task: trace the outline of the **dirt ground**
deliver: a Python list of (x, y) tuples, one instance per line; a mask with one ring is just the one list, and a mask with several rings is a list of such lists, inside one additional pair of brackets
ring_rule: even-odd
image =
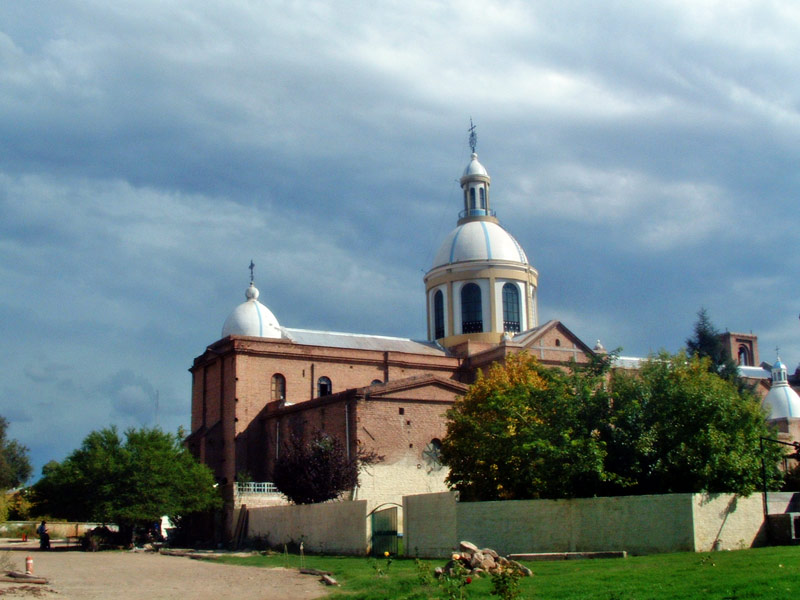
[(211, 561), (141, 552), (102, 552), (92, 553), (62, 550), (57, 542), (54, 551), (40, 552), (35, 542), (21, 543), (0, 539), (0, 556), (7, 564), (2, 566), (3, 573), (9, 570), (24, 572), (26, 556), (32, 556), (34, 575), (48, 579), (48, 584), (42, 585), (0, 582), (0, 598), (34, 598), (66, 600), (131, 600), (145, 598), (160, 600), (217, 600), (228, 597), (244, 600), (277, 600), (281, 599), (310, 600), (325, 597), (327, 590), (318, 577), (300, 574), (295, 570), (258, 568), (216, 564)]

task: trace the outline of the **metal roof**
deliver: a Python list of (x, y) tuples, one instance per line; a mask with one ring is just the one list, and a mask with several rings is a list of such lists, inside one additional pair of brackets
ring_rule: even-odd
[(756, 378), (771, 379), (771, 372), (759, 366), (738, 366), (738, 374), (743, 377)]
[(412, 340), (408, 338), (400, 338), (384, 336), (298, 329), (284, 328), (285, 334), (297, 344), (323, 346), (341, 348), (398, 352), (442, 356), (450, 356), (446, 350), (434, 342)]

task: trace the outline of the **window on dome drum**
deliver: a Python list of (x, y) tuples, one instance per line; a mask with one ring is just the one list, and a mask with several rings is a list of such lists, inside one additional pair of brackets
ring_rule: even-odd
[(481, 209), (485, 209), (486, 207), (485, 188), (481, 187), (479, 189), (479, 206)]
[(272, 376), (271, 385), (271, 398), (273, 401), (278, 400), (285, 400), (285, 396), (286, 384), (285, 378), (281, 373), (277, 373)]
[(483, 331), (481, 293), (480, 287), (474, 283), (467, 283), (461, 290), (462, 326), (462, 333), (478, 333)]
[(318, 379), (317, 385), (318, 397), (326, 396), (332, 394), (332, 385), (331, 380), (327, 377), (323, 376)]
[(476, 207), (476, 201), (475, 188), (470, 188), (469, 193), (469, 208), (471, 209), (475, 209)]
[(511, 332), (520, 332), (520, 313), (519, 290), (513, 283), (505, 283), (502, 289), (503, 307), (503, 313), (504, 331)]
[(434, 330), (435, 328), (434, 338), (439, 339), (445, 337), (444, 316), (443, 294), (441, 290), (437, 290), (434, 296)]

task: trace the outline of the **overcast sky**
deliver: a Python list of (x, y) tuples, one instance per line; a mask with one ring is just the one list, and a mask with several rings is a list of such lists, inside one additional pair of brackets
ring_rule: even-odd
[(244, 297), (252, 258), (261, 298), (284, 326), (425, 338), (424, 274), (462, 207), (458, 180), (469, 159), (468, 119), (477, 124), (479, 157), (492, 176), (491, 205), (539, 271), (540, 320), (559, 319), (584, 340), (635, 355), (682, 348), (701, 306), (720, 330), (757, 333), (762, 360), (773, 362), (776, 346), (792, 371), (800, 359), (798, 288), (800, 245), (800, 4), (776, 1), (551, 2), (473, 1), (332, 2), (32, 0), (0, 3), (0, 348), (3, 358), (0, 413), (11, 421), (10, 434), (30, 447), (37, 474), (49, 459), (62, 460), (92, 429), (159, 424), (169, 430), (189, 426), (191, 360), (218, 338), (225, 318)]

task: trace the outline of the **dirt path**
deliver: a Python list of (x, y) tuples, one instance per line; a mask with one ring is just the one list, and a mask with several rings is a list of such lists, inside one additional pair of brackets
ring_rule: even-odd
[(228, 597), (240, 600), (279, 600), (283, 599), (310, 600), (323, 597), (327, 590), (314, 576), (302, 575), (295, 570), (259, 568), (217, 564), (210, 561), (140, 552), (108, 552), (88, 553), (76, 551), (62, 551), (40, 552), (33, 546), (18, 544), (6, 545), (0, 546), (11, 563), (11, 569), (24, 572), (26, 555), (34, 558), (34, 574), (49, 579), (48, 585), (32, 585), (0, 582), (0, 598), (38, 598), (58, 600), (137, 600), (144, 598), (159, 600), (217, 600)]

